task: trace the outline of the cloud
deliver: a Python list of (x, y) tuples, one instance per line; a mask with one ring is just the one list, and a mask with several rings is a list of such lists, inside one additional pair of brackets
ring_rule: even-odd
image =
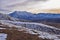
[(0, 11), (9, 11), (5, 9), (1, 9), (0, 7)]
[(0, 7), (0, 13), (5, 13), (6, 14), (12, 11), (9, 10), (3, 9), (1, 9)]
[(18, 1), (9, 5), (6, 6), (9, 7), (13, 7), (20, 6), (24, 6), (33, 5), (39, 2), (42, 2), (47, 0), (21, 0), (19, 3)]
[(1, 9), (0, 10), (1, 11), (6, 11), (10, 10), (8, 11), (19, 10), (23, 10), (21, 9), (26, 10), (29, 8), (33, 8), (34, 6), (35, 5), (40, 2), (47, 1), (45, 0), (0, 0), (0, 8), (3, 8)]
[(11, 12), (9, 11), (21, 10), (25, 11), (38, 12), (36, 10), (51, 9), (55, 8), (53, 9), (58, 8), (59, 10), (60, 6), (60, 0), (0, 0), (0, 9), (1, 7), (0, 11), (4, 11), (5, 12), (6, 11)]

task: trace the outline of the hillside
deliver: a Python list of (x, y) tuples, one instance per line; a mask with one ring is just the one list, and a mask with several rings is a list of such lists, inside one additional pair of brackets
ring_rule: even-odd
[(9, 25), (4, 24), (0, 23), (0, 32), (2, 35), (3, 33), (8, 35), (7, 36), (6, 40), (49, 40), (51, 39), (46, 39), (40, 38), (38, 37), (38, 33), (37, 35), (28, 33), (26, 33), (25, 29), (21, 28), (23, 29), (18, 28), (20, 29), (18, 30), (19, 29), (14, 26), (9, 27)]
[[(6, 29), (11, 30), (12, 33), (15, 32), (13, 30), (23, 31), (24, 33), (27, 33), (32, 35), (36, 35), (36, 37), (38, 37), (37, 39), (40, 40), (39, 38), (42, 38), (43, 40), (46, 39), (46, 40), (52, 40), (53, 39), (53, 40), (60, 40), (59, 36), (60, 37), (60, 29), (53, 26), (46, 25), (41, 23), (33, 23), (33, 22), (17, 22), (17, 21), (7, 21), (7, 20), (0, 20), (1, 22), (0, 23), (1, 25), (0, 25), (0, 29), (3, 29), (7, 31)], [(26, 40), (29, 38), (30, 38), (29, 35)], [(21, 38), (18, 35), (19, 39)], [(18, 34), (19, 35), (20, 33)], [(12, 30), (12, 29), (14, 29)], [(2, 30), (1, 31), (2, 32)], [(22, 37), (24, 37), (22, 36)], [(33, 38), (32, 38), (34, 40)], [(1, 23), (2, 23), (2, 24)], [(13, 32), (12, 31), (13, 31)], [(25, 34), (24, 35), (25, 35)], [(35, 37), (35, 36), (34, 36)]]
[(48, 22), (39, 22), (47, 25), (58, 27), (56, 28), (60, 28), (60, 23)]

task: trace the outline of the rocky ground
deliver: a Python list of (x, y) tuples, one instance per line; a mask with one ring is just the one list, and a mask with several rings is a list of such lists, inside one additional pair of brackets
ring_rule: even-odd
[[(7, 21), (8, 22), (4, 21), (0, 21), (0, 33), (8, 34), (7, 35), (7, 36), (6, 40), (60, 40), (60, 29), (56, 28), (52, 26), (45, 25), (40, 23), (35, 23), (29, 22), (31, 23), (27, 22), (19, 22)], [(38, 29), (39, 29), (39, 30), (38, 31)], [(50, 32), (49, 33), (49, 31), (50, 31)], [(0, 37), (1, 37), (1, 36), (0, 35)]]
[(8, 35), (7, 36), (6, 40), (50, 40), (48, 39), (43, 39), (38, 37), (38, 35), (34, 35), (27, 33), (24, 32), (26, 31), (18, 31), (17, 28), (13, 27), (11, 28), (6, 25), (1, 25), (0, 23), (0, 33), (4, 33)]

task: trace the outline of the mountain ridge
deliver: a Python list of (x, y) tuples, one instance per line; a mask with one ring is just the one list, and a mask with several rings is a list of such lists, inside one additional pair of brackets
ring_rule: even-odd
[(60, 22), (59, 19), (60, 21), (60, 14), (56, 14), (44, 13), (33, 14), (29, 12), (23, 11), (16, 11), (14, 12), (9, 14), (10, 16), (16, 18), (21, 19), (35, 21), (33, 22), (38, 21), (48, 21), (51, 22), (49, 21), (54, 22)]

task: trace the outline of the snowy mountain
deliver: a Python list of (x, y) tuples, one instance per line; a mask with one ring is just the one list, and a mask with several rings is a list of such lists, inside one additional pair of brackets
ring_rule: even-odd
[(49, 22), (59, 22), (60, 23), (59, 19), (60, 21), (60, 14), (55, 14), (51, 13), (53, 14), (47, 13), (42, 13), (34, 14), (29, 12), (23, 11), (16, 11), (14, 12), (9, 14), (10, 16), (15, 18), (27, 20), (30, 20), (34, 22), (46, 21)]
[(14, 12), (8, 15), (10, 15), (10, 16), (15, 18), (22, 19), (30, 20), (30, 18), (33, 18), (33, 14), (29, 12), (23, 11), (16, 11)]
[(19, 19), (17, 19), (12, 17), (7, 14), (4, 14), (0, 13), (0, 20), (8, 20), (15, 21)]

